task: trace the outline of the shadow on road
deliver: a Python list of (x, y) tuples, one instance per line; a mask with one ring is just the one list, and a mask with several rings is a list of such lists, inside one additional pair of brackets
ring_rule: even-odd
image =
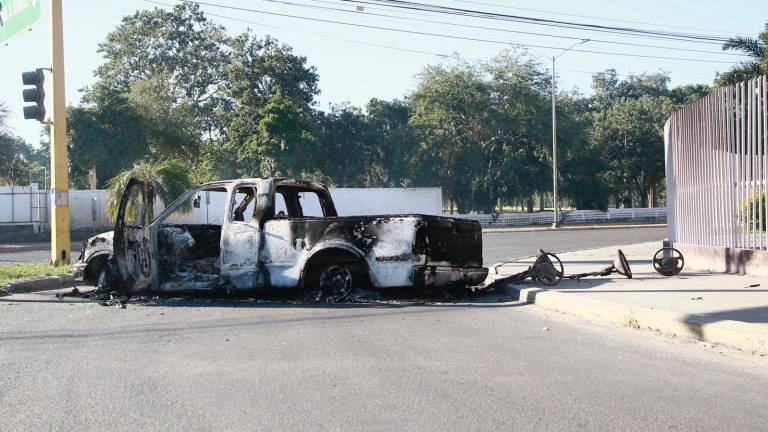
[[(689, 314), (681, 321), (690, 325), (692, 330), (701, 332), (699, 325), (729, 320), (750, 323), (768, 323), (768, 306), (757, 307), (726, 310), (708, 313), (694, 314)], [(703, 336), (703, 334), (698, 335)]]

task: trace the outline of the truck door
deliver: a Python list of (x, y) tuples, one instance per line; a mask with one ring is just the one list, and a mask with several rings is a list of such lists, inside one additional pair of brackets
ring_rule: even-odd
[(255, 289), (259, 286), (269, 285), (261, 258), (261, 248), (263, 223), (269, 216), (272, 206), (273, 180), (257, 180), (233, 183), (230, 187), (227, 208), (222, 228), (221, 245), (221, 273), (223, 278), (232, 289), (247, 290)]
[(144, 192), (143, 182), (136, 179), (130, 179), (121, 199), (115, 226), (113, 252), (118, 272), (119, 287), (128, 292), (134, 292), (148, 289), (151, 281), (151, 275), (154, 267), (151, 240), (149, 230), (149, 222), (148, 202)]

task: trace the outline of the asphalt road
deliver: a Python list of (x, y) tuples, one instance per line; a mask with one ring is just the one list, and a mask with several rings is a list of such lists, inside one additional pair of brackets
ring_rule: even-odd
[(158, 306), (105, 307), (78, 299), (57, 299), (49, 292), (0, 298), (0, 417), (3, 431), (84, 431), (333, 430), (470, 430), (699, 431), (764, 430), (768, 416), (768, 365), (764, 358), (748, 357), (656, 335), (647, 331), (601, 326), (514, 302), (495, 303), (430, 304), (306, 305), (225, 301), (173, 300)]
[(666, 236), (666, 227), (661, 227), (647, 228), (613, 229), (541, 231), (484, 233), (483, 239), (484, 261), (485, 265), (492, 265), (496, 263), (512, 259), (536, 254), (540, 248), (550, 252), (560, 252), (653, 241), (658, 239), (661, 248), (661, 242)]
[[(666, 228), (636, 228), (631, 229), (570, 230), (523, 232), (484, 233), (484, 245), (484, 261), (487, 266), (506, 260), (535, 254), (540, 247), (548, 251), (557, 252), (580, 249), (601, 247), (658, 240), (664, 240), (666, 232)], [(51, 251), (45, 250), (12, 253), (0, 253), (0, 263), (40, 261), (49, 261)], [(79, 253), (79, 244), (73, 243), (72, 255), (76, 257)]]

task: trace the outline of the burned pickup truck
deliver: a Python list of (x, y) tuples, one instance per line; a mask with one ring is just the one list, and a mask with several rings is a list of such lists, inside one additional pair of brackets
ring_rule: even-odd
[(161, 293), (207, 292), (233, 295), (276, 288), (293, 288), (345, 293), (355, 288), (371, 287), (381, 289), (400, 287), (438, 288), (483, 283), (489, 271), (482, 264), (482, 238), (480, 225), (475, 221), (427, 215), (338, 216), (328, 188), (318, 183), (288, 178), (222, 180), (201, 185), (187, 191), (151, 220), (148, 198), (140, 181), (131, 179), (122, 197), (114, 231), (87, 240), (74, 268), (86, 282), (126, 293), (153, 292)]

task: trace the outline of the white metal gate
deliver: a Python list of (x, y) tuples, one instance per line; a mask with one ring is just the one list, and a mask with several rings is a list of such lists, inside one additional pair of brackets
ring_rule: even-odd
[(768, 242), (766, 235), (768, 220), (766, 212), (766, 182), (768, 130), (768, 77), (759, 77), (749, 81), (722, 88), (674, 113), (665, 126), (665, 139), (668, 219), (668, 236), (671, 241), (689, 244), (756, 249), (766, 249)]

